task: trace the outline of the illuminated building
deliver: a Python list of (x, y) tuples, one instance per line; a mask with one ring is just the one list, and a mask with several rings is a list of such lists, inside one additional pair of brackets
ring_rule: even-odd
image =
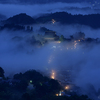
[(53, 24), (56, 22), (53, 18), (52, 21)]
[(52, 69), (51, 78), (54, 79), (55, 79), (55, 73)]
[(45, 31), (45, 34), (43, 38), (48, 41), (50, 41), (59, 40), (59, 36), (57, 36), (55, 31)]
[(56, 32), (54, 31), (45, 31), (45, 36), (55, 36), (56, 34)]

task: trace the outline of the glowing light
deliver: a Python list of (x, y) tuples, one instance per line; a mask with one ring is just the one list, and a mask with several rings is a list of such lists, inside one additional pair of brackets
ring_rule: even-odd
[(53, 24), (56, 22), (53, 18), (52, 21)]
[(56, 96), (59, 96), (59, 94), (56, 94)]
[(56, 41), (58, 42), (54, 42), (57, 43), (61, 43), (61, 41)]
[(66, 85), (65, 90), (68, 90), (69, 88), (69, 86), (67, 86)]
[(53, 73), (52, 73), (53, 75), (55, 74)]
[(61, 43), (61, 41), (58, 41), (58, 43)]
[(76, 49), (76, 47), (77, 43), (74, 44), (74, 49)]
[(30, 83), (32, 83), (32, 80), (30, 80)]
[(78, 40), (79, 42), (81, 41), (79, 40)]
[(59, 96), (61, 96), (62, 95), (60, 90)]
[(54, 76), (51, 76), (52, 79), (54, 79)]
[(54, 79), (55, 79), (55, 74), (53, 70), (52, 69), (52, 73), (51, 78)]

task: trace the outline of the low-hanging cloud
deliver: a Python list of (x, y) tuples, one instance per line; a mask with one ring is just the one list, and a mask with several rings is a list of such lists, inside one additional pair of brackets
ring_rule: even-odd
[[(37, 27), (39, 28), (40, 27), (46, 27), (46, 28), (57, 32), (57, 36), (58, 34), (59, 36), (63, 34), (64, 36), (64, 37), (68, 38), (72, 35), (79, 32), (83, 32), (85, 34), (85, 38), (90, 38), (88, 37), (92, 38), (97, 39), (95, 38), (100, 38), (100, 33), (99, 35), (100, 31), (100, 28), (96, 29), (94, 29), (88, 26), (76, 24), (70, 25), (63, 25), (58, 22), (54, 23), (56, 24), (41, 24)], [(37, 25), (33, 26), (34, 27)]]

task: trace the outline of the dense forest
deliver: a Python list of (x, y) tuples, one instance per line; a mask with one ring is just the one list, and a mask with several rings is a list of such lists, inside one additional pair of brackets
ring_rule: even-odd
[(56, 93), (60, 93), (58, 92), (64, 89), (63, 88), (59, 83), (57, 80), (49, 78), (49, 77), (44, 76), (39, 72), (38, 72), (35, 70), (29, 70), (23, 73), (20, 73), (13, 75), (13, 78), (5, 77), (4, 73), (5, 73), (2, 67), (0, 67), (0, 100), (91, 100), (87, 98), (89, 97), (85, 95), (83, 95), (79, 96), (74, 93), (74, 95), (67, 96), (65, 95), (61, 96), (57, 96)]

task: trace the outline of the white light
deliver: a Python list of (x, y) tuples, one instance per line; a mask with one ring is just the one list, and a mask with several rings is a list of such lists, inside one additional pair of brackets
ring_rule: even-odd
[(61, 92), (60, 90), (59, 96), (61, 96)]

